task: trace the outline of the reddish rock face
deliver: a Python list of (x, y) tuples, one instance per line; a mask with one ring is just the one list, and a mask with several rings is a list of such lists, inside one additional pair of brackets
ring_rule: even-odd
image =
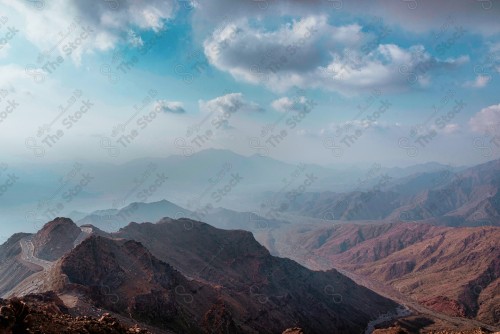
[(453, 316), (463, 317), (466, 316), (465, 307), (456, 301), (444, 296), (438, 296), (433, 298), (420, 300), (422, 304), (427, 306), (438, 312)]
[[(500, 324), (500, 307), (498, 301), (500, 270), (500, 229), (496, 227), (469, 227), (459, 228), (441, 227), (424, 224), (396, 223), (392, 224), (339, 224), (332, 227), (315, 229), (304, 233), (293, 231), (288, 234), (282, 243), (303, 245), (304, 253), (295, 253), (297, 260), (305, 264), (309, 258), (322, 259), (315, 262), (318, 269), (329, 269), (334, 263), (336, 267), (390, 286), (409, 297), (438, 312), (454, 316), (474, 318), (489, 324), (496, 325)], [(307, 258), (300, 255), (305, 253), (309, 254)]]

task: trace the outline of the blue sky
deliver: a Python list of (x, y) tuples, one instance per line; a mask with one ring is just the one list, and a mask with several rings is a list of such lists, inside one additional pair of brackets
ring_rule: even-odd
[(288, 161), (326, 164), (379, 162), (391, 165), (406, 165), (429, 161), (457, 164), (473, 164), (499, 157), (500, 115), (499, 87), (500, 57), (500, 3), (492, 1), (394, 1), (389, 4), (381, 1), (227, 1), (103, 1), (16, 1), (0, 0), (0, 33), (0, 151), (3, 160), (29, 162), (75, 160), (122, 162), (141, 157), (191, 153), (210, 148), (226, 148), (245, 155), (257, 153)]

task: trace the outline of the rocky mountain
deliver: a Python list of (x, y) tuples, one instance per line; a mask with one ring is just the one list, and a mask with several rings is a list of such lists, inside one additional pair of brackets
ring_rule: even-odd
[(411, 203), (402, 208), (399, 215), (403, 214), (408, 219), (416, 220), (421, 219), (434, 218), (443, 216), (451, 218), (455, 218), (455, 221), (463, 220), (471, 225), (500, 225), (500, 160), (496, 160), (467, 169), (462, 172), (455, 174), (450, 180), (440, 187), (422, 192), (416, 199), (415, 203)]
[(201, 325), (193, 318), (193, 314), (200, 317), (204, 314), (199, 301), (190, 308), (186, 307), (181, 296), (176, 295), (176, 291), (193, 291), (202, 300), (208, 303), (217, 299), (217, 292), (211, 287), (189, 281), (169, 265), (154, 258), (140, 243), (130, 240), (115, 240), (96, 236), (92, 236), (83, 242), (72, 251), (63, 257), (56, 267), (66, 279), (68, 283), (61, 286), (62, 290), (76, 291), (88, 297), (97, 307), (106, 309), (127, 316), (140, 322), (144, 322), (164, 329), (168, 329), (178, 332), (201, 332)]
[(0, 246), (0, 296), (7, 297), (20, 294), (24, 295), (51, 286), (51, 283), (47, 276), (56, 261), (69, 252), (76, 246), (91, 235), (97, 235), (106, 236), (106, 233), (90, 225), (83, 225), (79, 227), (70, 219), (58, 217), (44, 225), (41, 230), (34, 234), (21, 233), (13, 235), (7, 242)]
[[(209, 319), (216, 317), (231, 318), (234, 323), (245, 331), (250, 330), (261, 332), (278, 333), (298, 322), (303, 329), (312, 332), (323, 332), (328, 328), (335, 328), (340, 332), (361, 331), (369, 320), (381, 309), (393, 309), (395, 304), (374, 294), (367, 289), (359, 286), (334, 270), (326, 272), (312, 272), (292, 261), (271, 256), (267, 250), (255, 241), (251, 233), (242, 231), (227, 231), (214, 228), (207, 224), (187, 219), (174, 220), (165, 219), (155, 224), (131, 224), (114, 235), (120, 239), (138, 241), (151, 251), (151, 256), (171, 265), (190, 281), (182, 281), (179, 277), (170, 279), (184, 287), (178, 288), (179, 296), (191, 296), (195, 302), (205, 306), (204, 310), (196, 316), (200, 319)], [(124, 267), (130, 260), (124, 262), (121, 266), (105, 271), (117, 273), (128, 271)], [(207, 295), (197, 292), (201, 287), (191, 288), (195, 281), (204, 286), (203, 290)], [(215, 288), (221, 301), (212, 297), (210, 287)], [(76, 248), (74, 252), (93, 240), (89, 239)], [(136, 242), (127, 241), (122, 245), (135, 245), (139, 247)], [(221, 306), (232, 316), (221, 314)], [(74, 268), (82, 268), (87, 267), (79, 262)], [(330, 315), (327, 317), (317, 315), (322, 312)], [(76, 256), (75, 259), (89, 258), (87, 256)], [(176, 288), (171, 286), (166, 286), (168, 291)], [(71, 253), (62, 260), (66, 262)], [(136, 250), (132, 254), (142, 254)]]
[[(27, 261), (35, 264), (41, 261), (43, 271), (32, 275), (37, 282), (30, 292), (55, 291), (71, 314), (86, 314), (98, 318), (107, 311), (126, 320), (143, 324), (155, 332), (197, 333), (278, 333), (298, 325), (307, 332), (323, 332), (333, 329), (340, 333), (361, 332), (380, 310), (391, 311), (398, 305), (355, 283), (335, 270), (316, 272), (307, 269), (291, 260), (274, 257), (254, 239), (251, 233), (239, 230), (221, 230), (204, 223), (187, 219), (165, 219), (157, 223), (130, 224), (115, 234), (91, 233), (72, 249), (79, 237), (62, 238), (66, 242), (54, 243), (54, 237), (63, 230), (73, 231), (71, 220), (58, 218), (44, 227), (37, 235), (37, 244), (27, 248)], [(67, 248), (67, 253), (56, 261), (40, 260), (35, 253), (54, 258), (59, 251)], [(20, 235), (16, 240), (21, 245), (35, 239), (35, 235), (24, 240)], [(42, 245), (40, 240), (47, 242), (52, 246)], [(16, 245), (14, 239), (8, 244)]]
[[(256, 241), (252, 233), (240, 230), (221, 230), (195, 220), (166, 218), (156, 223), (131, 223), (114, 233), (106, 233), (91, 225), (76, 226), (70, 219), (58, 218), (46, 224), (36, 235), (25, 234), (15, 235), (0, 247), (0, 273), (5, 290), (17, 295), (54, 291), (72, 315), (87, 315), (99, 319), (107, 311), (128, 325), (136, 323), (154, 333), (209, 332), (232, 333), (280, 333), (297, 325), (306, 332), (322, 332), (333, 327), (339, 332), (361, 332), (384, 313), (391, 314), (396, 308), (397, 304), (357, 284), (346, 275), (382, 294), (402, 303), (409, 303), (379, 286), (385, 286), (414, 301), (413, 312), (420, 312), (419, 305), (441, 317), (452, 316), (475, 319), (487, 324), (498, 325), (499, 267), (498, 228), (450, 228), (418, 223), (307, 225), (283, 225), (287, 227), (266, 230), (275, 237), (266, 245), (271, 253)], [(289, 259), (276, 257), (270, 254), (289, 257), (310, 268), (323, 271), (312, 271)], [(231, 214), (228, 223), (246, 216)], [(8, 275), (18, 269), (17, 276)], [(435, 328), (450, 328), (435, 324)]]
[[(399, 223), (395, 224), (338, 224), (331, 227), (303, 229), (298, 228), (280, 239), (275, 240), (275, 253), (282, 256), (289, 256), (310, 267), (318, 269), (338, 268), (354, 274), (372, 279), (389, 286), (432, 310), (452, 316), (474, 318), (488, 324), (500, 325), (500, 301), (500, 229), (496, 227), (453, 228), (414, 223)], [(302, 245), (297, 251), (284, 245)]]

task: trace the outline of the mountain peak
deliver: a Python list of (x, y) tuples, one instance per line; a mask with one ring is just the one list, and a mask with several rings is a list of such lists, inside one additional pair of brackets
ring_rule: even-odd
[(45, 230), (53, 230), (60, 226), (72, 226), (77, 227), (77, 226), (71, 219), (63, 217), (56, 217), (51, 221), (47, 223), (43, 226), (42, 231)]
[(34, 255), (44, 260), (53, 261), (59, 258), (74, 247), (74, 242), (83, 231), (70, 219), (62, 217), (58, 217), (46, 224), (45, 224), (43, 228), (35, 234), (32, 240)]

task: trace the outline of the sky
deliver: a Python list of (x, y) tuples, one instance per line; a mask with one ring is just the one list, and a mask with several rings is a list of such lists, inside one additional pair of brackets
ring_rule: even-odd
[(199, 151), (212, 148), (227, 149), (246, 155), (259, 154), (290, 162), (305, 162), (326, 165), (379, 162), (388, 165), (407, 165), (431, 161), (460, 165), (472, 165), (500, 157), (500, 2), (485, 0), (453, 1), (407, 0), (386, 2), (327, 0), (297, 1), (250, 0), (244, 1), (217, 0), (205, 1), (177, 0), (126, 1), (122, 0), (0, 0), (0, 163), (49, 163), (72, 160), (120, 163), (142, 157), (163, 157), (175, 154), (189, 156)]

